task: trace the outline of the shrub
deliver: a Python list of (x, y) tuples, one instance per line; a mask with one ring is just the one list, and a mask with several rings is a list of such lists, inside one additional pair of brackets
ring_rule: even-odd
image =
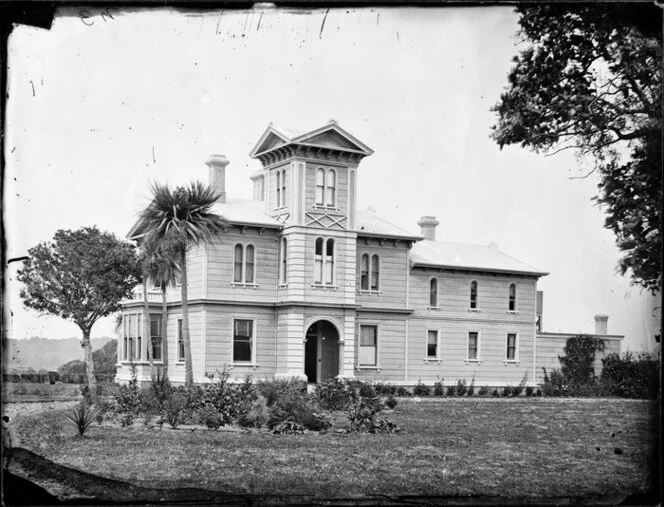
[(472, 396), (474, 394), (475, 388), (475, 375), (473, 375), (471, 382), (472, 383), (468, 386), (467, 393), (468, 396)]
[(206, 385), (202, 392), (200, 408), (203, 406), (210, 406), (214, 408), (219, 415), (221, 421), (221, 425), (227, 425), (232, 423), (238, 416), (243, 402), (241, 398), (241, 391), (239, 387), (231, 385), (228, 381), (230, 375), (225, 368), (223, 371), (217, 371), (216, 380), (214, 375), (206, 375), (213, 381)]
[(386, 407), (392, 410), (393, 409), (397, 406), (397, 401), (394, 396), (390, 395), (385, 402)]
[(445, 391), (443, 383), (444, 379), (441, 379), (439, 376), (438, 379), (434, 384), (434, 393), (432, 393), (436, 396), (443, 396), (445, 393)]
[(138, 416), (141, 409), (143, 394), (138, 388), (135, 376), (132, 379), (127, 385), (121, 386), (118, 392), (115, 396), (116, 406), (116, 410), (120, 417), (120, 422), (122, 427), (130, 426), (133, 424), (134, 418)]
[(512, 396), (513, 392), (513, 389), (509, 384), (502, 389), (502, 395), (503, 397), (507, 397)]
[(491, 395), (494, 397), (498, 397), (500, 393), (499, 393), (498, 389), (494, 388), (491, 392)]
[(257, 391), (265, 398), (267, 406), (271, 407), (276, 403), (278, 399), (285, 395), (292, 393), (302, 393), (303, 390), (306, 391), (306, 384), (303, 385), (302, 381), (288, 380), (275, 380), (271, 381), (262, 381), (257, 384)]
[(107, 414), (111, 414), (115, 405), (110, 401), (105, 400), (101, 398), (97, 400), (95, 420), (97, 424), (101, 426)]
[(254, 400), (247, 402), (239, 414), (237, 421), (241, 427), (248, 427), (260, 429), (262, 427), (267, 423), (270, 414), (264, 397), (258, 395)]
[(455, 396), (456, 394), (456, 386), (454, 385), (449, 385), (446, 389), (446, 395), (451, 396)]
[[(349, 386), (348, 383), (337, 378), (332, 378), (318, 385), (315, 390), (315, 395), (321, 407), (328, 410), (345, 410), (349, 403), (356, 399), (357, 395), (354, 389)], [(362, 391), (365, 386), (360, 387), (360, 396)], [(377, 393), (372, 389), (374, 395)]]
[(580, 335), (567, 338), (564, 350), (564, 356), (559, 356), (559, 360), (561, 364), (561, 372), (566, 384), (574, 386), (594, 384), (595, 378), (595, 372), (594, 368), (596, 351), (603, 351), (605, 347), (604, 342), (600, 339), (596, 337), (584, 335)]
[(653, 399), (657, 397), (659, 382), (659, 362), (654, 360), (647, 354), (634, 358), (631, 352), (626, 352), (622, 357), (614, 353), (608, 355), (602, 359), (603, 368), (600, 378), (600, 385), (605, 393), (615, 396), (634, 398), (646, 398)]
[(413, 394), (416, 396), (427, 396), (431, 393), (429, 387), (423, 384), (419, 378), (418, 381), (416, 385), (414, 386), (413, 390)]
[(348, 407), (348, 416), (350, 424), (350, 432), (357, 432), (380, 433), (391, 433), (400, 431), (400, 428), (395, 424), (389, 421), (377, 417), (377, 415), (382, 409), (381, 403), (376, 403), (377, 398), (367, 398), (361, 397)]
[(322, 415), (315, 412), (313, 407), (308, 401), (305, 395), (298, 391), (291, 391), (278, 398), (269, 411), (269, 416), (267, 422), (268, 427), (273, 430), (281, 423), (286, 422), (294, 422), (306, 429), (314, 431), (323, 431), (331, 426), (330, 421)]
[(489, 394), (490, 390), (488, 386), (481, 386), (479, 389), (478, 393), (481, 397), (482, 396)]
[(531, 397), (534, 393), (534, 388), (531, 386), (527, 386), (525, 389), (525, 394), (527, 397)]
[(271, 429), (273, 434), (302, 434), (307, 432), (306, 428), (296, 422), (292, 421), (283, 421), (278, 423), (273, 427)]
[(565, 382), (564, 377), (561, 371), (556, 369), (552, 370), (549, 375), (544, 367), (544, 383), (541, 385), (544, 396), (564, 396), (568, 394), (568, 388)]
[(374, 385), (375, 392), (381, 396), (398, 396), (398, 387), (394, 385), (388, 384), (378, 383)]
[(517, 396), (521, 395), (525, 387), (526, 381), (527, 383), (528, 370), (526, 370), (522, 379), (518, 385), (512, 389), (513, 396)]
[(166, 422), (175, 430), (185, 419), (187, 414), (187, 406), (188, 402), (186, 390), (182, 389), (174, 391), (172, 395), (165, 401), (163, 408), (164, 412), (163, 416)]
[(359, 389), (358, 393), (360, 397), (372, 398), (376, 398), (377, 397), (377, 393), (375, 389), (369, 384), (362, 384)]
[(396, 395), (400, 397), (407, 397), (411, 396), (411, 392), (405, 387), (403, 386), (397, 386), (397, 391)]
[(151, 392), (159, 410), (162, 409), (164, 404), (171, 394), (172, 394), (173, 388), (166, 374), (162, 373), (161, 369), (159, 369), (156, 374), (151, 377)]
[(205, 406), (198, 411), (199, 421), (205, 425), (209, 429), (213, 430), (217, 430), (222, 424), (221, 418), (215, 408), (211, 406)]
[(79, 437), (83, 438), (84, 434), (88, 428), (96, 419), (96, 411), (94, 407), (89, 405), (84, 399), (78, 406), (65, 414), (65, 417), (75, 425), (78, 431)]
[(455, 388), (455, 392), (457, 396), (462, 396), (467, 393), (467, 389), (465, 379), (459, 379)]

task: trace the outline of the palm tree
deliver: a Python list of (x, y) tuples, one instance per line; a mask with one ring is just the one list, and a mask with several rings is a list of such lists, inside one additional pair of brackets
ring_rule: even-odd
[(148, 244), (161, 245), (170, 245), (169, 250), (174, 251), (181, 271), (182, 333), (185, 356), (185, 386), (193, 385), (193, 369), (189, 328), (186, 257), (187, 249), (217, 237), (227, 230), (228, 223), (224, 218), (212, 212), (211, 208), (220, 196), (214, 189), (199, 182), (193, 182), (186, 186), (177, 187), (173, 191), (167, 186), (156, 183), (152, 185), (153, 199), (141, 216), (145, 233), (145, 240)]
[(151, 261), (148, 266), (148, 275), (152, 279), (159, 285), (162, 295), (161, 328), (161, 341), (163, 373), (166, 378), (168, 371), (168, 363), (169, 359), (168, 352), (167, 320), (168, 316), (167, 304), (168, 300), (167, 295), (167, 290), (168, 286), (175, 283), (179, 280), (181, 272), (177, 257), (177, 251), (173, 249), (173, 246), (164, 241), (158, 249), (152, 251)]

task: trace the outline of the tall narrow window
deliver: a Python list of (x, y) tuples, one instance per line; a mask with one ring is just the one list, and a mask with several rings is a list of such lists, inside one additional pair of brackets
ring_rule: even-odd
[(479, 354), (478, 356), (479, 348), (479, 332), (468, 332), (468, 345), (467, 360), (478, 360)]
[(326, 194), (326, 204), (329, 206), (335, 206), (336, 174), (334, 170), (330, 169), (327, 171), (326, 186), (325, 192)]
[(377, 291), (379, 288), (379, 259), (378, 255), (374, 254), (371, 259), (372, 263), (371, 268), (371, 290)]
[(377, 366), (377, 326), (373, 325), (360, 325), (360, 341), (358, 355), (358, 363), (360, 367), (365, 366)]
[(276, 173), (276, 207), (281, 207), (281, 171), (278, 170)]
[(255, 260), (254, 255), (254, 247), (251, 245), (247, 245), (245, 253), (246, 254), (245, 267), (245, 278), (244, 283), (254, 283), (254, 264)]
[(334, 264), (334, 239), (328, 239), (326, 243), (325, 268), (325, 284), (333, 284)]
[(361, 265), (360, 290), (369, 290), (369, 255), (365, 253), (361, 257)]
[(281, 206), (286, 206), (286, 169), (282, 170), (281, 183)]
[(240, 244), (236, 244), (234, 250), (234, 282), (241, 283), (243, 278), (243, 246)]
[(253, 320), (244, 319), (234, 319), (233, 352), (233, 362), (251, 362), (252, 356)]
[(438, 330), (427, 330), (427, 359), (438, 359), (439, 357), (438, 353), (439, 349), (438, 344)]
[(477, 283), (476, 281), (472, 281), (470, 287), (470, 308), (472, 309), (476, 309), (477, 307), (477, 300), (478, 288)]
[(287, 283), (287, 238), (282, 238), (281, 241), (280, 256), (281, 254), (281, 266), (280, 281), (283, 285)]
[(516, 360), (516, 345), (517, 337), (516, 333), (507, 333), (506, 356), (506, 360), (512, 360), (512, 361)]
[(324, 203), (325, 173), (325, 172), (322, 168), (318, 168), (316, 172), (315, 202), (318, 205), (323, 205)]
[(430, 281), (430, 300), (429, 304), (430, 308), (438, 308), (438, 287), (437, 278), (432, 278)]
[(136, 349), (134, 357), (135, 359), (140, 360), (142, 359), (142, 345), (143, 323), (143, 315), (141, 314), (137, 316), (136, 342)]
[(161, 315), (151, 315), (150, 318), (151, 338), (152, 348), (152, 356), (154, 361), (162, 361), (162, 336)]
[(315, 242), (315, 255), (314, 278), (314, 283), (323, 283), (323, 238), (317, 238)]
[(509, 286), (509, 298), (508, 307), (509, 311), (515, 311), (516, 309), (516, 286), (513, 282)]
[(177, 331), (178, 349), (177, 347), (178, 352), (178, 356), (177, 358), (179, 362), (184, 361), (185, 357), (185, 350), (183, 337), (182, 330), (182, 319), (177, 319)]

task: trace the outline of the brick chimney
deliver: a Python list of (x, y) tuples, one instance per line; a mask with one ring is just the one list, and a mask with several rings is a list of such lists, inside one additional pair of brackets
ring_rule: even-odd
[(608, 328), (607, 324), (608, 320), (608, 316), (606, 315), (599, 314), (594, 316), (595, 322), (595, 335), (608, 335)]
[(417, 223), (421, 229), (421, 234), (426, 240), (436, 241), (436, 227), (439, 223), (434, 216), (422, 216)]
[(225, 176), (225, 171), (226, 167), (229, 163), (229, 160), (223, 155), (211, 154), (206, 162), (209, 168), (209, 185), (220, 195), (218, 202), (226, 203)]

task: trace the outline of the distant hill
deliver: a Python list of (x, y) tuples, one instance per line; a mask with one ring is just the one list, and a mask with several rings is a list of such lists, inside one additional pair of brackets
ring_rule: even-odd
[[(38, 337), (32, 337), (28, 339), (7, 339), (6, 348), (3, 352), (3, 365), (6, 372), (32, 368), (37, 371), (43, 369), (55, 371), (60, 366), (69, 361), (76, 359), (84, 360), (83, 352), (79, 338), (53, 339)], [(115, 339), (111, 337), (104, 337), (91, 339), (93, 351), (99, 349), (109, 341)]]

